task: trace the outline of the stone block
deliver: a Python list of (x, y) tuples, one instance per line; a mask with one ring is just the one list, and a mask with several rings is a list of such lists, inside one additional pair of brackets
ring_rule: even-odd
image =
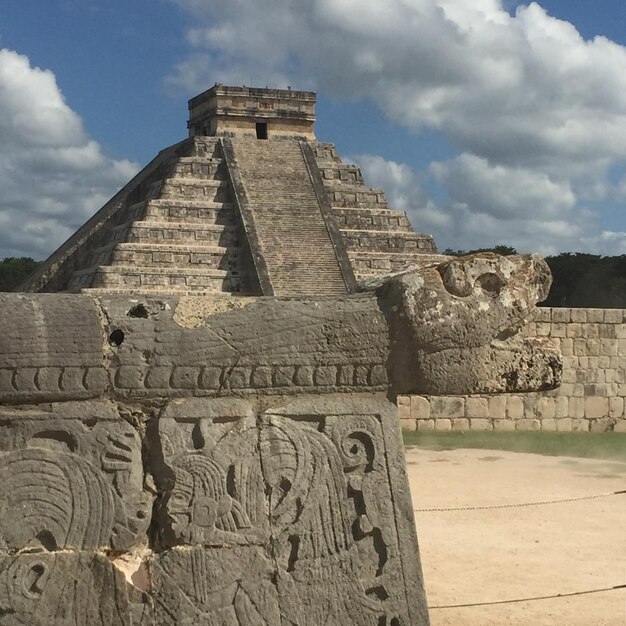
[(204, 367), (201, 372), (199, 382), (200, 389), (215, 390), (221, 386), (222, 369), (217, 367)]
[(586, 349), (585, 354), (589, 356), (599, 356), (601, 353), (601, 344), (599, 339), (587, 339), (585, 341), (586, 345)]
[(599, 335), (600, 339), (607, 339), (615, 340), (617, 337), (616, 329), (618, 325), (612, 324), (603, 324), (596, 326), (599, 330)]
[(617, 356), (624, 357), (626, 356), (626, 339), (619, 339), (618, 342), (618, 349)]
[(159, 367), (151, 367), (148, 371), (145, 378), (145, 387), (148, 389), (167, 389), (170, 384), (170, 380), (173, 368), (169, 366), (161, 366)]
[(557, 424), (556, 424), (558, 432), (572, 432), (572, 418), (562, 418), (557, 420)]
[(585, 400), (585, 418), (592, 419), (602, 418), (608, 416), (609, 412), (609, 399), (606, 397), (587, 397)]
[(429, 399), (421, 396), (411, 396), (411, 417), (418, 420), (430, 419), (431, 413), (431, 404)]
[(558, 420), (554, 419), (542, 419), (541, 422), (541, 430), (544, 431), (548, 431), (553, 432), (557, 430), (557, 424)]
[(417, 426), (417, 430), (420, 431), (434, 431), (435, 429), (435, 420), (431, 419), (432, 420), (418, 420), (416, 424)]
[(416, 420), (412, 419), (400, 419), (400, 426), (403, 431), (416, 431), (417, 429), (417, 425)]
[(604, 339), (600, 339), (600, 354), (604, 356), (618, 356), (619, 342), (621, 340), (606, 338)]
[(613, 430), (614, 420), (607, 418), (602, 419), (595, 419), (590, 421), (590, 432), (607, 432)]
[(465, 401), (465, 415), (469, 418), (489, 418), (489, 406), (487, 398), (477, 397), (468, 397)]
[(123, 366), (117, 369), (115, 377), (115, 386), (121, 389), (135, 389), (143, 387), (143, 381), (145, 373), (144, 368), (133, 366)]
[(252, 371), (250, 384), (252, 388), (259, 389), (264, 389), (272, 387), (272, 368), (265, 366), (258, 366)]
[(499, 418), (503, 418), (506, 414), (506, 395), (498, 395), (489, 397), (488, 402), (488, 417), (496, 419)]
[(557, 396), (555, 399), (555, 417), (558, 419), (566, 418), (569, 417), (569, 398), (562, 396)]
[[(354, 386), (354, 365), (340, 365), (338, 373), (338, 386)], [(297, 380), (298, 378), (298, 373), (296, 373), (296, 384), (298, 384)]]
[(281, 367), (276, 367), (273, 372), (274, 384), (275, 387), (290, 387), (294, 385), (294, 381), (295, 373), (296, 368), (292, 366), (283, 366)]
[(583, 308), (570, 308), (570, 314), (571, 322), (580, 323), (587, 323), (587, 310)]
[(200, 368), (183, 366), (181, 367), (175, 367), (172, 374), (171, 383), (172, 388), (177, 389), (197, 389), (199, 386), (199, 380), (201, 373)]
[(563, 338), (567, 337), (566, 332), (567, 325), (564, 323), (553, 323), (551, 326), (550, 336), (553, 338)]
[(524, 403), (523, 399), (519, 396), (513, 395), (506, 395), (506, 417), (513, 420), (522, 419), (524, 416)]
[(556, 415), (555, 399), (550, 397), (540, 397), (537, 402), (536, 409), (537, 417), (542, 420), (547, 419), (554, 419)]
[(583, 325), (578, 323), (571, 323), (567, 325), (566, 332), (566, 337), (574, 339), (581, 338), (583, 337)]
[(513, 419), (493, 419), (494, 430), (499, 431), (512, 431), (516, 430), (516, 421)]
[(459, 418), (465, 416), (465, 398), (457, 396), (433, 396), (431, 399), (431, 416), (436, 419), (443, 418)]
[(470, 420), (466, 418), (456, 418), (452, 420), (452, 431), (470, 431)]
[(615, 423), (614, 428), (614, 432), (626, 433), (626, 419), (622, 419)]
[(481, 419), (475, 418), (470, 420), (470, 430), (477, 431), (489, 431), (493, 430), (493, 422), (489, 419)]
[(626, 339), (626, 324), (617, 324), (619, 325), (615, 325), (615, 335), (617, 339)]
[(624, 409), (625, 405), (624, 398), (619, 396), (609, 397), (609, 417), (612, 418), (621, 419), (624, 415)]
[(604, 322), (604, 309), (594, 308), (596, 309), (586, 309), (587, 315), (587, 323), (600, 323)]
[(571, 432), (589, 432), (589, 420), (585, 419), (572, 419), (572, 425)]
[(572, 356), (574, 348), (574, 342), (572, 338), (562, 338), (560, 342), (561, 351), (563, 356)]
[(444, 418), (439, 418), (435, 420), (435, 431), (441, 431), (446, 432), (452, 430), (452, 420)]
[(596, 324), (586, 324), (582, 326), (582, 336), (586, 339), (591, 339), (596, 338), (596, 339), (600, 337), (600, 326), (602, 325)]
[(604, 311), (603, 322), (611, 324), (621, 324), (623, 321), (623, 309), (605, 309)]
[(538, 419), (523, 419), (516, 422), (516, 430), (523, 431), (537, 431), (541, 430), (541, 421)]
[(571, 309), (567, 308), (556, 307), (552, 309), (551, 320), (553, 324), (557, 323), (566, 324), (572, 321), (571, 316)]
[[(294, 380), (296, 386), (305, 387), (314, 386), (314, 368), (311, 366), (298, 366), (295, 373)], [(352, 380), (346, 384), (353, 385)]]
[(411, 408), (410, 397), (406, 396), (397, 396), (396, 402), (398, 410), (398, 414), (401, 421), (405, 421), (411, 419)]

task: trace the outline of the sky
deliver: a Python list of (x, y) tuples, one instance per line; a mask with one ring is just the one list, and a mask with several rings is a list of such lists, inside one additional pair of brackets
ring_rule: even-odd
[(604, 255), (626, 254), (626, 6), (622, 0), (546, 0), (531, 3), (497, 0), (87, 0), (2, 0), (0, 7), (0, 259), (9, 256), (47, 257), (159, 151), (186, 137), (187, 99), (216, 83), (317, 90), (317, 139), (335, 143), (344, 160), (359, 164), (369, 186), (383, 187), (392, 208), (407, 211), (416, 231), (432, 233), (440, 250), (511, 245), (521, 252), (588, 252)]

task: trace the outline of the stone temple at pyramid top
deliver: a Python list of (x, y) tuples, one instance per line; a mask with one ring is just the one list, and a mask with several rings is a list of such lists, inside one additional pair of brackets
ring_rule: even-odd
[(189, 137), (163, 150), (59, 248), (18, 289), (27, 292), (69, 292), (143, 294), (223, 294), (321, 297), (354, 292), (359, 280), (429, 261), (437, 252), (431, 235), (414, 232), (406, 213), (389, 207), (383, 190), (367, 186), (357, 165), (343, 163), (334, 144), (317, 141), (314, 132), (316, 95), (312, 92), (217, 85), (189, 100)]
[(276, 89), (217, 85), (189, 100), (189, 137), (200, 136), (245, 136), (261, 139), (290, 138), (315, 140), (314, 129), (316, 96), (314, 92), (285, 89)]

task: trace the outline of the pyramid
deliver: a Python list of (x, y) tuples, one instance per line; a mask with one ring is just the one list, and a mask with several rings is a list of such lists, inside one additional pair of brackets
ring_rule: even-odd
[(39, 267), (38, 271), (21, 286), (19, 291), (155, 294), (311, 295), (315, 297), (353, 292), (358, 280), (426, 260), (437, 251), (431, 236), (414, 232), (406, 213), (389, 209), (383, 190), (367, 187), (358, 166), (343, 163), (334, 144), (317, 142), (314, 133), (316, 95), (311, 92), (216, 85), (189, 101), (189, 138), (162, 151)]

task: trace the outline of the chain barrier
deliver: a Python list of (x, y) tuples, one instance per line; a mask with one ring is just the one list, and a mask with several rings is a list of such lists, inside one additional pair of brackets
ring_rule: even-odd
[(604, 498), (626, 494), (626, 489), (620, 491), (610, 492), (585, 496), (530, 502), (493, 505), (464, 506), (450, 507), (417, 508), (412, 510), (419, 513), (432, 512), (465, 511), (502, 509), (527, 507), (566, 503)]

